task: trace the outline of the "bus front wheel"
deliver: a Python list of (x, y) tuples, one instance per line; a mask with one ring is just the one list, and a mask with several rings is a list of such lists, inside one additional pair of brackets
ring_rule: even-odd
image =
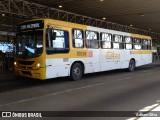
[(73, 64), (73, 66), (71, 68), (70, 78), (75, 81), (78, 80), (80, 80), (82, 78), (83, 72), (82, 65), (80, 63), (77, 63)]
[(133, 72), (135, 69), (135, 62), (132, 58), (129, 63), (128, 71), (131, 72)]

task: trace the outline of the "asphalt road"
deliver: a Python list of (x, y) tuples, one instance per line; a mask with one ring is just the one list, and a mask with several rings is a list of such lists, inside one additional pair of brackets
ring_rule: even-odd
[[(149, 64), (151, 65), (142, 66), (136, 69), (136, 71), (130, 73), (123, 70), (117, 70), (105, 72), (90, 74), (84, 76), (82, 80), (76, 81), (69, 81), (68, 78), (61, 78), (44, 81), (33, 80), (24, 78), (14, 79), (13, 78), (4, 80), (0, 80), (0, 111), (91, 111), (138, 111), (148, 106), (155, 104), (159, 105), (160, 101), (160, 64)], [(103, 119), (108, 120), (126, 120), (131, 117), (102, 117), (104, 116), (95, 117), (96, 113), (88, 117), (58, 117), (50, 118), (54, 120), (56, 119), (61, 120), (65, 119), (66, 120), (77, 120), (82, 119), (88, 120), (92, 119), (99, 120)], [(43, 120), (44, 118), (38, 118)], [(45, 118), (45, 119), (49, 119), (49, 118)]]

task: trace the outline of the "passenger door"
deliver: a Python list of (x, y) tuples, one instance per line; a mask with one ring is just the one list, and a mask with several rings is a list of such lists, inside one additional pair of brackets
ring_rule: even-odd
[(67, 76), (69, 75), (70, 63), (70, 47), (69, 38), (69, 34), (71, 30), (71, 28), (64, 27), (58, 26), (54, 26), (52, 30), (52, 34), (53, 32), (57, 35), (56, 36), (54, 40), (52, 40), (51, 46), (47, 45), (46, 50), (47, 55), (46, 56), (46, 78), (54, 78), (63, 76)]
[(125, 53), (124, 50), (124, 43), (123, 36), (119, 35), (113, 35), (113, 43), (114, 55), (113, 56), (114, 60), (114, 64), (112, 68), (113, 69), (118, 69), (122, 68), (122, 65), (124, 61), (124, 56), (125, 58), (124, 53)]

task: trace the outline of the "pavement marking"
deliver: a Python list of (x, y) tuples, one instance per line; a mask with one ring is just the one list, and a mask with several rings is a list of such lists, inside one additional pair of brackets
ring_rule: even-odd
[[(16, 104), (29, 101), (34, 100), (41, 98), (43, 98), (57, 95), (62, 94), (69, 92), (70, 92), (83, 89), (89, 88), (102, 85), (108, 84), (116, 82), (123, 81), (133, 78), (142, 77), (140, 76), (150, 75), (154, 73), (153, 71), (153, 73), (149, 72), (150, 73), (147, 73), (139, 75), (135, 75), (132, 77), (128, 77), (119, 79), (112, 81), (99, 83), (86, 86), (77, 88), (69, 89), (64, 91), (58, 92), (53, 93), (41, 96), (31, 98), (27, 99), (21, 100), (14, 102), (9, 103), (0, 105), (0, 107), (2, 107)], [(156, 71), (159, 72), (160, 72), (160, 71)]]

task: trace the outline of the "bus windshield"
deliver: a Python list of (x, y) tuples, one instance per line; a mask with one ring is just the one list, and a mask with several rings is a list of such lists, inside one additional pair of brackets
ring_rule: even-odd
[(17, 57), (26, 58), (32, 58), (37, 57), (41, 55), (43, 51), (43, 31), (41, 30), (37, 31), (25, 32), (19, 33), (17, 34), (16, 49), (16, 55)]

